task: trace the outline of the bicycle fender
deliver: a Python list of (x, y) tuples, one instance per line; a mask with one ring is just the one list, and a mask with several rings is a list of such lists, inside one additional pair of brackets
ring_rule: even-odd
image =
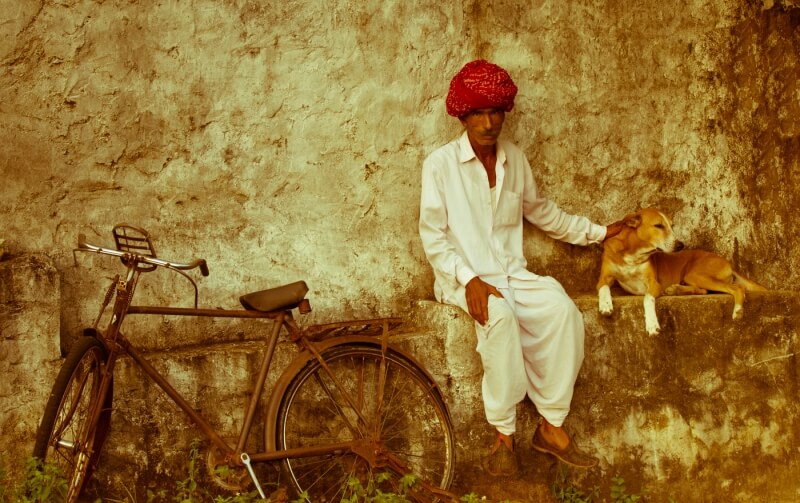
[[(304, 350), (296, 356), (293, 360), (284, 370), (275, 383), (266, 407), (267, 429), (266, 448), (267, 452), (273, 452), (277, 450), (276, 439), (276, 420), (281, 400), (288, 386), (296, 374), (308, 363), (316, 357), (311, 352)], [(314, 343), (315, 348), (321, 353), (331, 348), (342, 345), (367, 345), (379, 348), (382, 346), (380, 337), (355, 335), (337, 337)], [(408, 359), (426, 375), (435, 386), (431, 391), (443, 398), (437, 382), (424, 366), (406, 351), (390, 345), (387, 349), (397, 353)]]

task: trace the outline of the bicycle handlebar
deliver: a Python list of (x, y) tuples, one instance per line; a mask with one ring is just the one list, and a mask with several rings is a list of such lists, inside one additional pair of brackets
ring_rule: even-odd
[(196, 259), (188, 263), (182, 263), (167, 261), (153, 257), (101, 247), (87, 242), (85, 235), (81, 233), (78, 240), (78, 247), (75, 251), (83, 251), (109, 255), (125, 259), (135, 258), (137, 262), (149, 264), (154, 266), (177, 270), (181, 271), (199, 268), (202, 275), (206, 276), (210, 275), (207, 263), (204, 259)]

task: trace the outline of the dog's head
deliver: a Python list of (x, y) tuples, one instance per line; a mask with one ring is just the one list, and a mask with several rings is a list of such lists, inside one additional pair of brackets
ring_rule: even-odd
[(631, 233), (635, 233), (637, 240), (646, 248), (652, 249), (652, 251), (669, 252), (680, 251), (683, 247), (683, 243), (675, 239), (672, 228), (672, 223), (670, 219), (660, 211), (654, 208), (644, 208), (633, 214), (627, 215), (623, 221), (626, 227), (629, 228)]

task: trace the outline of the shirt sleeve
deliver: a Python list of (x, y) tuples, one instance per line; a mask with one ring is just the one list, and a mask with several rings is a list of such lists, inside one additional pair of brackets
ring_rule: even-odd
[(445, 182), (441, 176), (441, 171), (435, 159), (428, 158), (423, 164), (422, 175), (419, 226), (419, 231), (424, 250), (427, 258), (433, 268), (438, 274), (464, 286), (477, 275), (459, 254), (448, 238), (448, 216), (446, 202)]
[(593, 223), (587, 217), (572, 215), (562, 210), (552, 201), (542, 196), (539, 192), (527, 160), (525, 158), (524, 163), (525, 186), (523, 196), (523, 214), (527, 220), (538, 227), (549, 236), (562, 241), (577, 245), (585, 246), (594, 243), (600, 243), (606, 236), (606, 227)]

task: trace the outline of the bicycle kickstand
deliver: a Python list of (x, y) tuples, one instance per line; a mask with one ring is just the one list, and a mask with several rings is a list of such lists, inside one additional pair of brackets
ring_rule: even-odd
[(250, 463), (250, 456), (246, 453), (241, 453), (241, 460), (245, 465), (248, 472), (252, 480), (260, 495), (261, 499), (267, 499), (265, 494)]

